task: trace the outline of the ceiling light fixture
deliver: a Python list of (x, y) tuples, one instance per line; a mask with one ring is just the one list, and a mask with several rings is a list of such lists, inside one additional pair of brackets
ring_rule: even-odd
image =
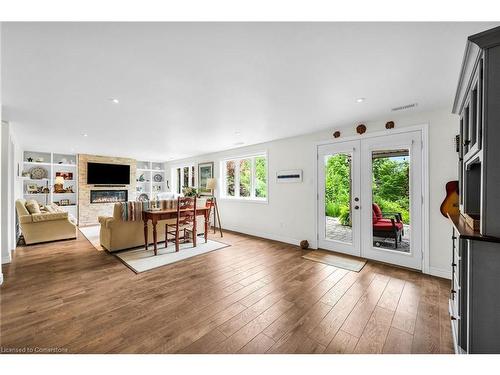
[(82, 133), (83, 138), (84, 137), (88, 137), (88, 134), (86, 133)]
[(109, 98), (110, 101), (116, 104), (120, 103), (118, 102), (120, 101), (116, 98)]
[(356, 101), (357, 103), (361, 103), (365, 101), (367, 99), (365, 98), (357, 98)]

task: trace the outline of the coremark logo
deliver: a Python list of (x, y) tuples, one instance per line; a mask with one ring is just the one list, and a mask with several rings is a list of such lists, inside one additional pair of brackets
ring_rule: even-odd
[(29, 353), (37, 354), (60, 353), (67, 353), (69, 349), (62, 347), (0, 347), (0, 353), (5, 354), (31, 354)]

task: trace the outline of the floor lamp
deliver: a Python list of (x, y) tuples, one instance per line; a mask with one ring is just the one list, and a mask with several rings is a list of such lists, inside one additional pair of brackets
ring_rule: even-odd
[(214, 211), (213, 215), (214, 219), (214, 233), (216, 233), (217, 223), (218, 221), (221, 237), (223, 237), (223, 235), (220, 218), (217, 202), (214, 192), (216, 188), (217, 184), (217, 182), (215, 178), (210, 178), (208, 179), (207, 180), (207, 186), (206, 184), (207, 189), (210, 189), (213, 203), (214, 205)]

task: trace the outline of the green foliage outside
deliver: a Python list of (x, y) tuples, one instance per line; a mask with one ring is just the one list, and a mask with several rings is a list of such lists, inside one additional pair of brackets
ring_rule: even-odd
[[(267, 172), (266, 159), (265, 157), (255, 157), (255, 197), (260, 198), (265, 198), (267, 195), (267, 187), (266, 176)], [(251, 178), (252, 174), (251, 169), (252, 164), (251, 159), (242, 159), (239, 164), (239, 181), (240, 197), (251, 197)], [(226, 161), (226, 187), (227, 189), (226, 194), (229, 196), (235, 196), (235, 173), (236, 165), (235, 161)]]
[(266, 175), (267, 171), (266, 164), (266, 159), (263, 157), (255, 157), (255, 171), (256, 175), (255, 182), (255, 196), (259, 198), (264, 198), (267, 196)]
[[(408, 160), (398, 157), (387, 157), (383, 158), (373, 159), (373, 201), (378, 204), (383, 212), (397, 212), (402, 214), (402, 219), (405, 224), (409, 224), (409, 164)], [(341, 224), (351, 226), (349, 209), (350, 191), (350, 158), (344, 154), (338, 154), (328, 158), (325, 169), (325, 212), (328, 217), (338, 217)]]
[(251, 160), (249, 159), (244, 159), (240, 161), (240, 172), (239, 176), (240, 182), (240, 197), (249, 197), (251, 194)]

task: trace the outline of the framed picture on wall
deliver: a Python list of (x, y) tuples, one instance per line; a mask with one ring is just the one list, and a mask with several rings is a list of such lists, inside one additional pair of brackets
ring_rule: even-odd
[(210, 189), (209, 191), (206, 187), (208, 178), (213, 178), (214, 168), (214, 162), (205, 162), (207, 163), (202, 163), (198, 164), (198, 189), (200, 194), (210, 194)]
[(60, 177), (59, 176), (63, 177), (64, 180), (73, 180), (73, 173), (71, 172), (64, 172), (58, 171), (60, 172), (56, 172), (56, 177)]

